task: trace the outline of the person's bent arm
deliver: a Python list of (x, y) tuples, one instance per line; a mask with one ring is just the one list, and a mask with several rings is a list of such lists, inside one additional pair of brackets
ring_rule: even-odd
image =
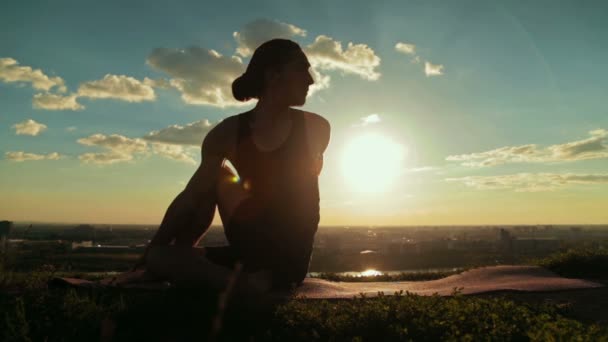
[(218, 126), (207, 134), (202, 145), (202, 159), (201, 164), (185, 188), (172, 202), (166, 212), (159, 229), (151, 241), (149, 245), (167, 245), (173, 243), (176, 238), (183, 234), (200, 234), (209, 227), (214, 216), (217, 199), (216, 188), (216, 183), (224, 156), (218, 136), (222, 136), (217, 131)]

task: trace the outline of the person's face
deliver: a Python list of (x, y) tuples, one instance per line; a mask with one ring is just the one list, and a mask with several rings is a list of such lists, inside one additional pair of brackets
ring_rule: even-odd
[(273, 79), (271, 87), (274, 99), (279, 99), (289, 106), (301, 106), (305, 104), (306, 98), (309, 88), (314, 82), (309, 70), (310, 65), (304, 53), (298, 52), (290, 62), (284, 65), (281, 69), (277, 71)]

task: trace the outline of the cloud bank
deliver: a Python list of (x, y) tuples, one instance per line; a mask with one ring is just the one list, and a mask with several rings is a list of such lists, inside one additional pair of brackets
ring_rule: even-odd
[(65, 83), (63, 79), (59, 77), (49, 77), (41, 69), (34, 69), (28, 66), (21, 66), (14, 58), (0, 58), (0, 80), (7, 83), (19, 82), (30, 83), (34, 89), (48, 91), (54, 88), (60, 92), (65, 92), (66, 90)]
[(142, 138), (132, 138), (117, 134), (107, 135), (99, 133), (77, 140), (81, 145), (103, 148), (104, 152), (90, 152), (82, 154), (78, 157), (82, 162), (102, 165), (133, 161), (137, 156), (146, 157), (152, 154), (173, 160), (190, 164), (196, 164), (194, 157), (199, 150), (203, 138), (213, 126), (207, 119), (181, 126), (177, 125), (172, 125), (160, 130), (150, 132)]
[(456, 178), (447, 178), (446, 181), (451, 182), (459, 182), (467, 186), (480, 190), (513, 190), (517, 192), (531, 192), (552, 191), (561, 189), (569, 185), (581, 184), (590, 185), (608, 184), (608, 173), (598, 174), (582, 174), (566, 173), (562, 174), (554, 173), (517, 173), (517, 174), (490, 176), (471, 176)]
[(5, 153), (5, 159), (16, 162), (32, 161), (47, 160), (57, 160), (65, 157), (56, 152), (54, 152), (47, 154), (41, 154), (29, 153), (21, 151), (10, 151)]
[(448, 156), (445, 160), (461, 162), (461, 165), (471, 167), (483, 167), (514, 163), (533, 163), (566, 162), (593, 159), (608, 158), (608, 131), (604, 129), (598, 129), (589, 132), (590, 138), (560, 144), (552, 145), (545, 148), (540, 148), (535, 144), (531, 144), (515, 146), (507, 146), (483, 152)]
[[(233, 33), (236, 44), (234, 55), (226, 57), (215, 50), (196, 46), (181, 49), (171, 48), (157, 48), (150, 53), (146, 61), (151, 67), (168, 75), (169, 79), (163, 84), (179, 91), (182, 99), (186, 104), (207, 105), (218, 107), (239, 106), (247, 105), (233, 99), (231, 86), (233, 81), (245, 71), (246, 65), (242, 59), (252, 56), (253, 52), (261, 43), (274, 38), (296, 39), (306, 37), (306, 30), (291, 24), (265, 19), (259, 19), (244, 25), (242, 29)], [(331, 71), (338, 71), (344, 74), (352, 74), (371, 81), (377, 80), (381, 75), (376, 70), (380, 63), (380, 59), (371, 48), (364, 44), (349, 43), (344, 47), (342, 43), (324, 35), (319, 35), (312, 44), (302, 47), (312, 66), (310, 71), (315, 81), (310, 90), (309, 96), (330, 86), (331, 77), (325, 73)], [(146, 84), (152, 85), (153, 80), (149, 80)]]
[(324, 35), (319, 35), (313, 43), (304, 48), (305, 53), (309, 59), (312, 66), (321, 70), (337, 70), (347, 74), (355, 74), (366, 80), (374, 81), (380, 79), (380, 73), (375, 70), (380, 64), (381, 59), (376, 54), (374, 50), (364, 44), (356, 44), (349, 42), (344, 49), (342, 43)]
[(258, 46), (268, 40), (276, 38), (287, 39), (293, 39), (296, 37), (306, 37), (306, 30), (303, 29), (291, 24), (265, 19), (258, 19), (247, 24), (239, 31), (233, 33), (233, 36), (237, 44), (236, 53), (243, 57), (250, 57)]
[(156, 97), (154, 90), (150, 85), (131, 77), (123, 75), (118, 75), (106, 74), (101, 80), (89, 81), (80, 85), (77, 93), (79, 97), (85, 97), (95, 99), (115, 99), (130, 102), (154, 101)]
[(56, 94), (48, 93), (40, 93), (34, 95), (33, 102), (33, 106), (35, 109), (54, 110), (81, 110), (85, 108), (84, 106), (77, 102), (77, 94), (72, 94), (68, 96), (64, 96)]
[(143, 139), (152, 142), (177, 145), (182, 145), (201, 146), (204, 136), (215, 126), (206, 119), (187, 124), (183, 126), (177, 125), (172, 125), (157, 131), (153, 131), (144, 136)]
[(147, 58), (147, 63), (152, 67), (167, 74), (171, 77), (169, 84), (180, 92), (182, 100), (189, 104), (210, 105), (220, 107), (243, 105), (232, 97), (231, 82), (244, 72), (245, 68), (241, 59), (235, 56), (229, 57), (224, 56), (213, 50), (209, 50), (199, 47), (190, 47), (185, 49), (158, 48), (153, 50)]
[(83, 163), (106, 164), (111, 164), (121, 162), (130, 161), (134, 159), (135, 154), (145, 153), (147, 150), (147, 145), (145, 141), (137, 138), (133, 139), (117, 134), (107, 135), (97, 133), (85, 138), (78, 139), (77, 142), (86, 146), (95, 146), (100, 147), (106, 150), (106, 152), (94, 153), (85, 153), (80, 155), (79, 158)]

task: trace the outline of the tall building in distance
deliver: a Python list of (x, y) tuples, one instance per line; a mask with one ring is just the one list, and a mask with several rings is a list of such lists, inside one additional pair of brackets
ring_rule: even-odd
[(8, 238), (10, 232), (13, 226), (13, 222), (4, 220), (5, 221), (0, 221), (0, 251), (4, 252), (7, 248)]

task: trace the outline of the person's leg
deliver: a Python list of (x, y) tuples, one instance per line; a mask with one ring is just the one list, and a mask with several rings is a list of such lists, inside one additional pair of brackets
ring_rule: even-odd
[(232, 269), (234, 269), (237, 262), (239, 261), (232, 246), (228, 245), (220, 246), (204, 247), (204, 255), (207, 259), (216, 264)]
[(190, 287), (209, 286), (217, 290), (225, 290), (232, 283), (236, 292), (243, 293), (256, 293), (266, 291), (271, 287), (269, 272), (247, 273), (240, 272), (239, 265), (233, 269), (214, 263), (206, 257), (204, 248), (184, 248), (177, 246), (153, 246), (149, 249), (147, 268), (146, 270), (156, 277), (164, 278), (181, 286)]
[[(186, 232), (181, 239), (190, 239), (188, 244), (183, 240), (173, 246), (151, 246), (147, 261), (147, 270), (156, 276), (166, 278), (179, 283), (194, 286), (208, 284), (217, 289), (224, 289), (234, 275), (238, 260), (231, 246), (199, 248), (193, 247), (184, 247), (188, 245), (197, 245), (204, 232)], [(235, 175), (229, 166), (223, 165), (217, 187), (218, 209), (224, 223), (229, 222), (237, 208), (249, 195), (239, 182), (235, 181)], [(270, 287), (270, 272), (263, 272), (251, 273), (245, 272), (238, 275), (237, 288), (244, 292), (266, 290)]]
[[(243, 200), (250, 196), (238, 180), (238, 176), (234, 170), (228, 166), (229, 162), (225, 161), (222, 166), (216, 187), (217, 207), (224, 226), (230, 220), (235, 210)], [(194, 247), (198, 245), (200, 241), (208, 230), (208, 227), (194, 227), (191, 229), (180, 231), (175, 238), (175, 245), (185, 247), (193, 246)]]

